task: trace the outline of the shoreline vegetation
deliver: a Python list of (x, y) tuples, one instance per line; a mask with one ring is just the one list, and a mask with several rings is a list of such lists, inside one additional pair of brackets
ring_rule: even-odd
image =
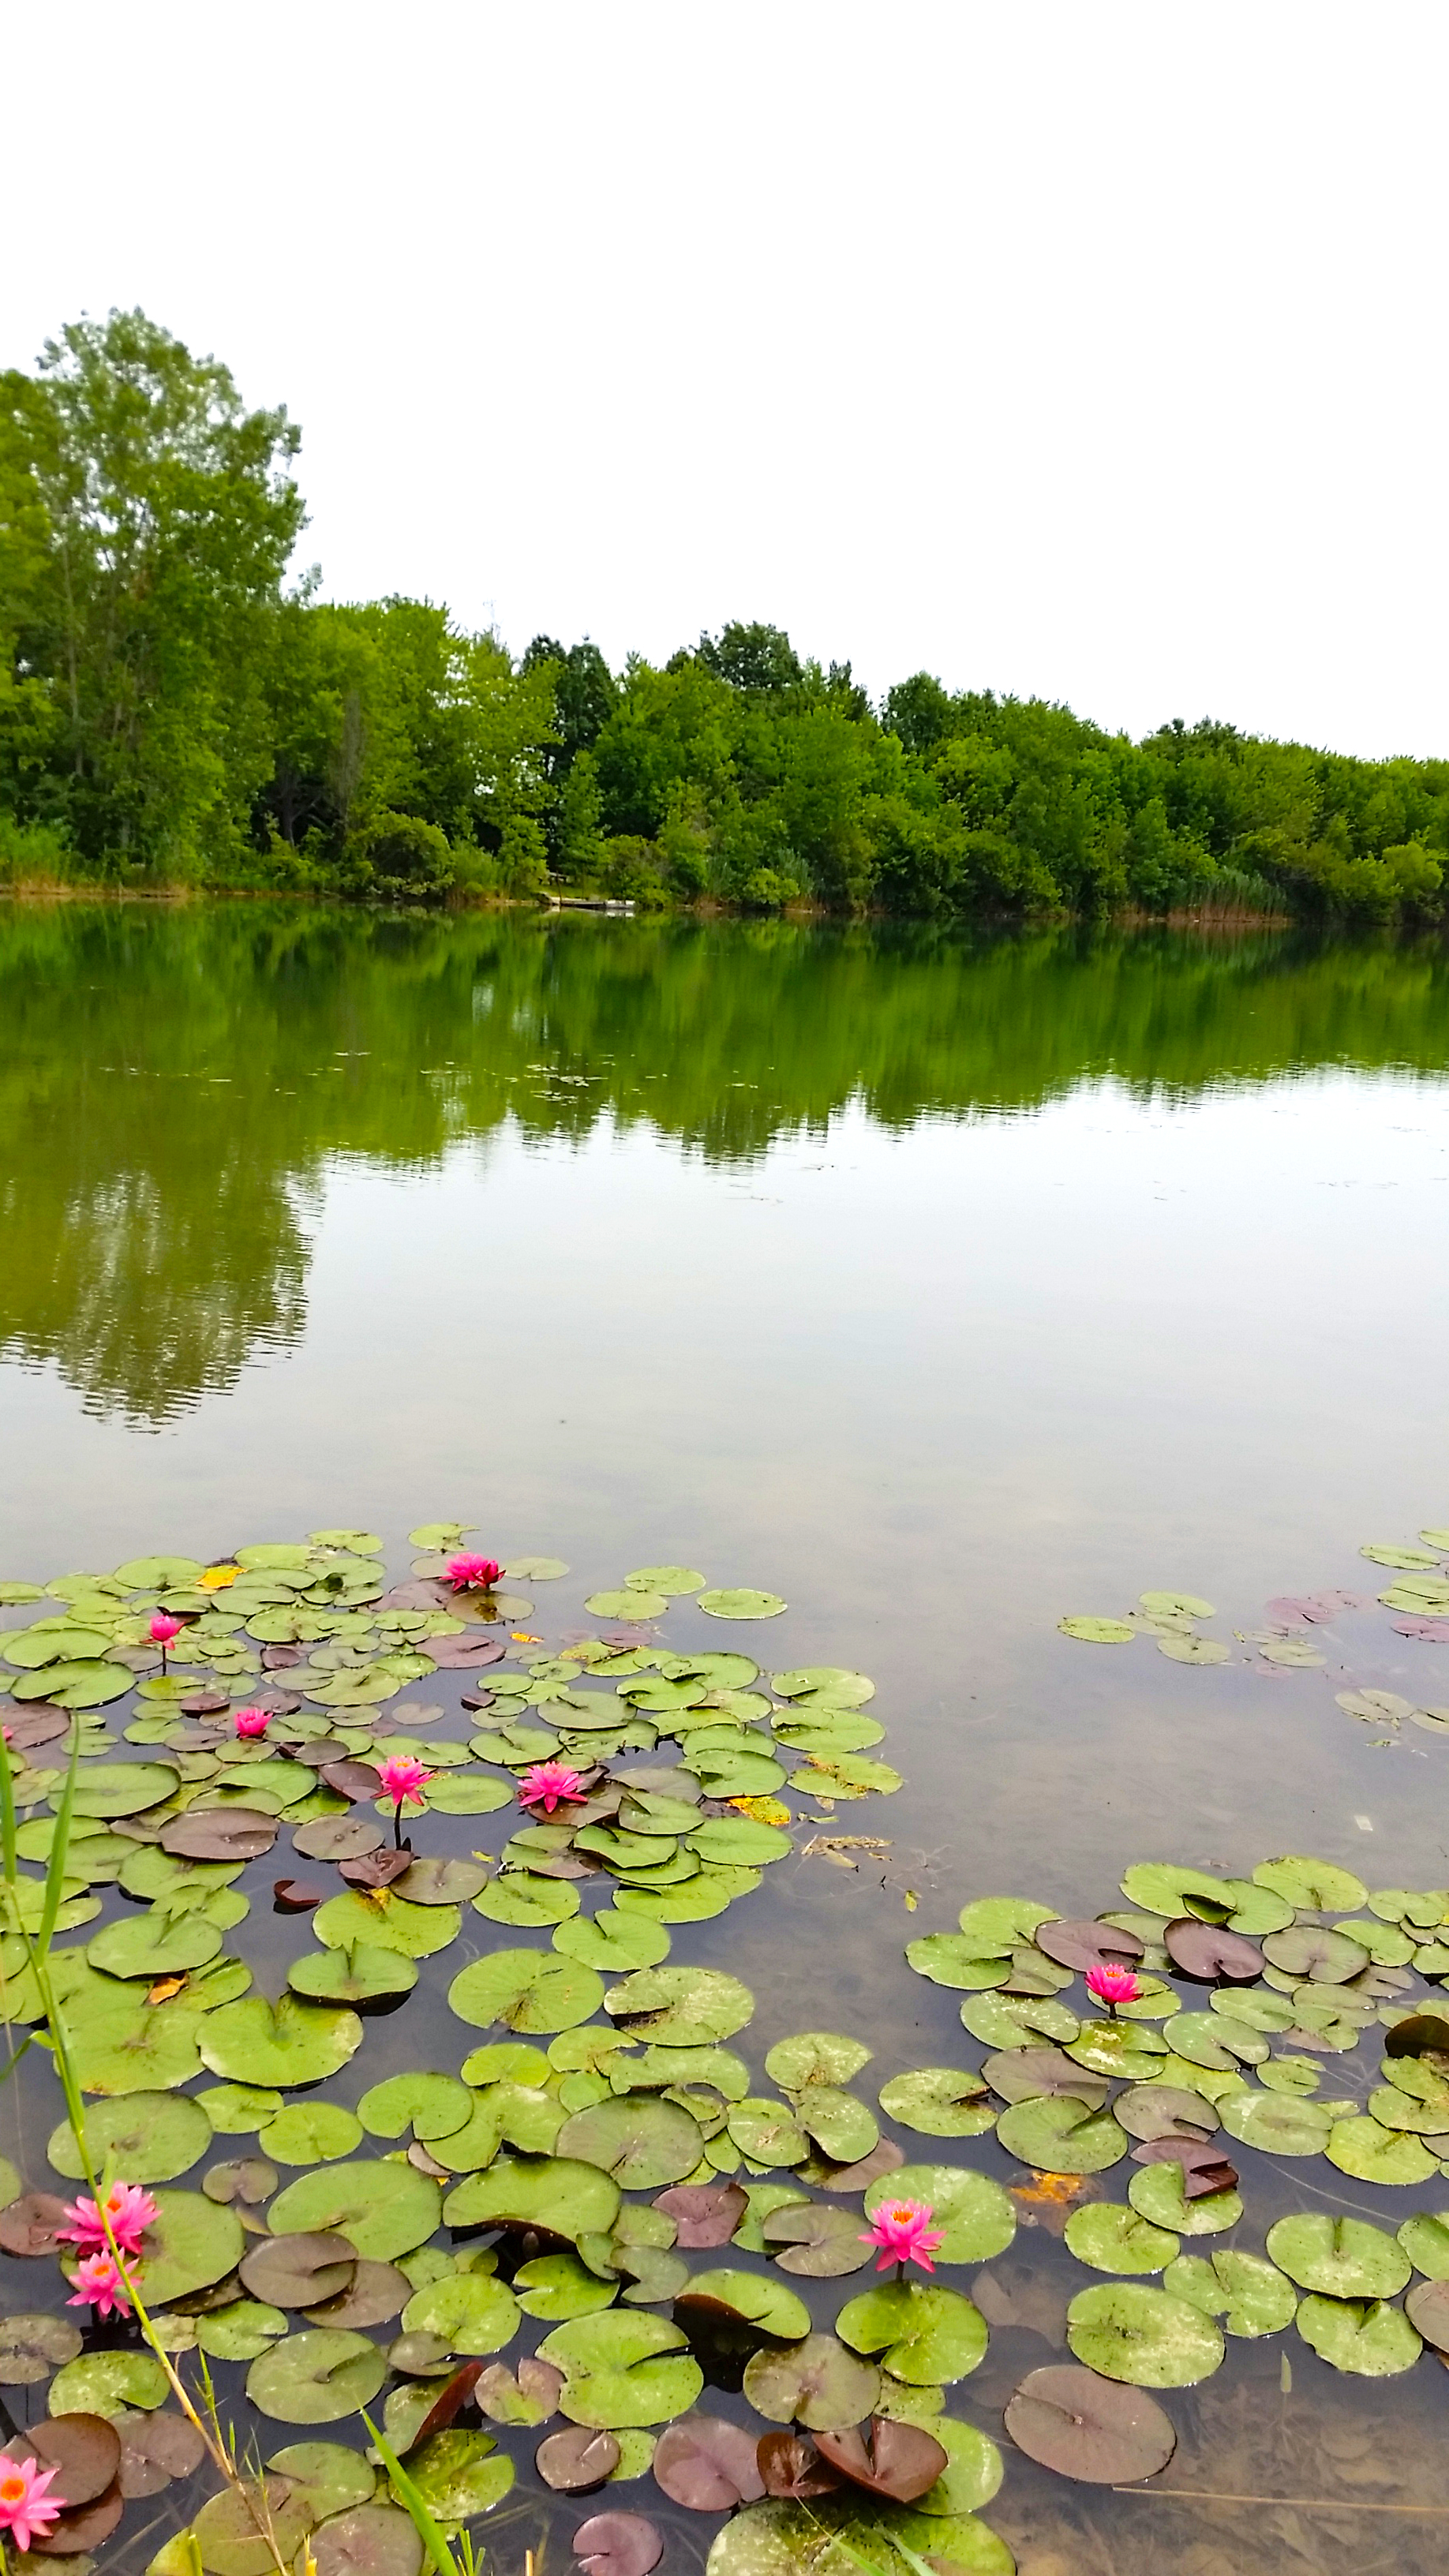
[(322, 601), (320, 568), (293, 564), (306, 513), (291, 467), (301, 436), (283, 409), (248, 411), (226, 367), (200, 358), (139, 311), (68, 325), (31, 374), (0, 374), (0, 891), (63, 894), (221, 892), (450, 905), (571, 899), (668, 909), (1005, 922), (1069, 917), (1246, 927), (1308, 919), (1417, 926), (1443, 919), (1449, 832), (1449, 760), (1364, 760), (1175, 719), (1136, 744), (1050, 702), (959, 691), (920, 671), (872, 702), (847, 663), (803, 661), (778, 627), (734, 621), (656, 666), (635, 655), (616, 673), (595, 644), (538, 636), (515, 658), (494, 632), (469, 633), (430, 600)]

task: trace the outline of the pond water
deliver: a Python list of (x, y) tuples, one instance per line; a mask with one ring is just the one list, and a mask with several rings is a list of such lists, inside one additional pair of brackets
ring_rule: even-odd
[[(36, 1581), (162, 1549), (202, 1558), (340, 1523), (382, 1534), (391, 1580), (407, 1577), (414, 1525), (456, 1516), (492, 1555), (558, 1554), (572, 1571), (533, 1602), (548, 1641), (585, 1633), (584, 1595), (658, 1562), (785, 1596), (769, 1632), (673, 1607), (660, 1640), (868, 1672), (901, 1791), (839, 1809), (815, 1830), (889, 1838), (862, 1866), (794, 1857), (719, 1921), (679, 1926), (673, 1956), (729, 1969), (757, 1994), (749, 2057), (799, 2028), (855, 2031), (878, 2051), (872, 2083), (906, 2065), (964, 2064), (956, 1995), (909, 1974), (902, 1947), (979, 1895), (1024, 1892), (1072, 1917), (1110, 1909), (1127, 1864), (1157, 1858), (1244, 1876), (1268, 1853), (1307, 1852), (1402, 1889), (1449, 1881), (1448, 1745), (1428, 1728), (1355, 1722), (1335, 1694), (1372, 1688), (1449, 1706), (1449, 1644), (1398, 1634), (1375, 1597), (1394, 1578), (1358, 1551), (1449, 1523), (1443, 1277), (1449, 1217), (1449, 959), (1440, 947), (1319, 947), (1292, 936), (1042, 935), (979, 943), (931, 934), (512, 915), (429, 921), (244, 905), (0, 907), (0, 1577)], [(1016, 2457), (986, 2517), (1034, 2576), (1442, 2566), (1442, 2525), (1350, 2508), (1443, 2499), (1412, 2465), (1443, 2413), (1437, 2362), (1386, 2384), (1341, 2377), (1292, 2338), (1291, 2393), (1280, 2385), (1280, 2342), (1234, 2344), (1219, 2376), (1172, 2399), (1182, 2488), (1288, 2499), (1275, 2513), (1074, 2488)], [(1063, 2353), (1056, 2312), (1087, 2279), (1048, 2224), (1017, 2238), (1009, 2320), (951, 2411), (996, 2433), (1014, 2379)], [(1231, 1659), (1205, 1667), (1062, 1635), (1064, 1615), (1121, 1616), (1149, 1588), (1205, 1596)], [(1355, 1595), (1306, 1670), (1274, 1665), (1234, 1632), (1263, 1630), (1268, 1601), (1336, 1588)], [(458, 2039), (438, 1996), (379, 2023), (338, 2100)], [(1302, 2169), (1245, 2150), (1251, 2237), (1301, 2198)], [(259, 1907), (245, 1953), (274, 1992), (308, 1929)], [(1394, 2227), (1422, 2195), (1358, 2189), (1318, 2162), (1314, 2175)], [(665, 2569), (700, 2559), (716, 2524), (676, 2515)], [(158, 2542), (134, 2508), (106, 2563), (141, 2567)], [(30, 2064), (12, 2098), (53, 2122), (57, 2088)], [(435, 1819), (431, 1850), (481, 1847), (473, 1820)], [(4, 2261), (6, 2309), (35, 2301), (35, 2266)], [(1020, 2171), (990, 2137), (958, 2152), (1003, 2179)], [(537, 2520), (495, 2534), (499, 2565), (518, 2567)], [(659, 2515), (648, 2480), (617, 2501)]]

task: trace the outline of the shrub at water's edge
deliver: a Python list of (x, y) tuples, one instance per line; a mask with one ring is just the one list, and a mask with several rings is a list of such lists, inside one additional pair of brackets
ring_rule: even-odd
[(1226, 723), (1169, 724), (1137, 745), (1048, 702), (947, 690), (921, 671), (872, 704), (846, 663), (802, 662), (778, 628), (734, 622), (656, 668), (635, 656), (615, 675), (596, 646), (537, 637), (516, 660), (493, 633), (468, 634), (430, 601), (319, 602), (317, 568), (283, 587), (306, 516), (291, 469), (300, 434), (283, 409), (248, 411), (226, 367), (198, 358), (139, 311), (68, 326), (32, 375), (0, 375), (0, 888), (96, 880), (120, 887), (232, 887), (410, 902), (541, 896), (560, 886), (657, 909), (709, 900), (763, 913), (798, 902), (833, 911), (983, 917), (1183, 910), (1238, 917), (1311, 914), (1392, 922), (1439, 917), (1449, 836), (1449, 761), (1364, 761), (1243, 735)]

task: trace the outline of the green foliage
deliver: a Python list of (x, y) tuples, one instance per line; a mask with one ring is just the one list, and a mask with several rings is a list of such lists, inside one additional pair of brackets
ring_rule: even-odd
[(516, 663), (494, 635), (468, 633), (431, 601), (320, 602), (315, 571), (282, 588), (304, 509), (288, 470), (299, 439), (283, 410), (247, 411), (229, 374), (136, 313), (114, 313), (49, 343), (36, 374), (0, 377), (0, 885), (88, 878), (328, 891), (392, 904), (582, 888), (652, 911), (706, 897), (764, 914), (801, 902), (836, 911), (918, 917), (1288, 912), (1393, 925), (1440, 914), (1449, 837), (1449, 761), (1367, 762), (1177, 721), (1136, 745), (1048, 702), (951, 691), (922, 671), (891, 688), (877, 713), (846, 664), (804, 661), (778, 627), (734, 621), (656, 667), (636, 656), (616, 676), (595, 644), (536, 636)]

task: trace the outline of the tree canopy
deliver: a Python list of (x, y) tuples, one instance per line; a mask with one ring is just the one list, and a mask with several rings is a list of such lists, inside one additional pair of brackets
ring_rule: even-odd
[(734, 621), (656, 666), (635, 656), (616, 674), (595, 643), (536, 636), (517, 660), (493, 632), (469, 633), (430, 600), (325, 603), (317, 571), (289, 571), (306, 516), (292, 469), (300, 436), (284, 410), (247, 410), (230, 374), (137, 312), (69, 325), (30, 374), (0, 375), (0, 883), (38, 865), (122, 884), (200, 883), (435, 901), (456, 890), (540, 894), (554, 884), (660, 907), (703, 897), (766, 912), (798, 901), (845, 912), (1001, 917), (1201, 906), (1399, 919), (1440, 913), (1449, 848), (1449, 761), (1366, 761), (1177, 719), (1135, 744), (1053, 703), (949, 689), (922, 670), (872, 704), (846, 662), (821, 666), (770, 623)]

